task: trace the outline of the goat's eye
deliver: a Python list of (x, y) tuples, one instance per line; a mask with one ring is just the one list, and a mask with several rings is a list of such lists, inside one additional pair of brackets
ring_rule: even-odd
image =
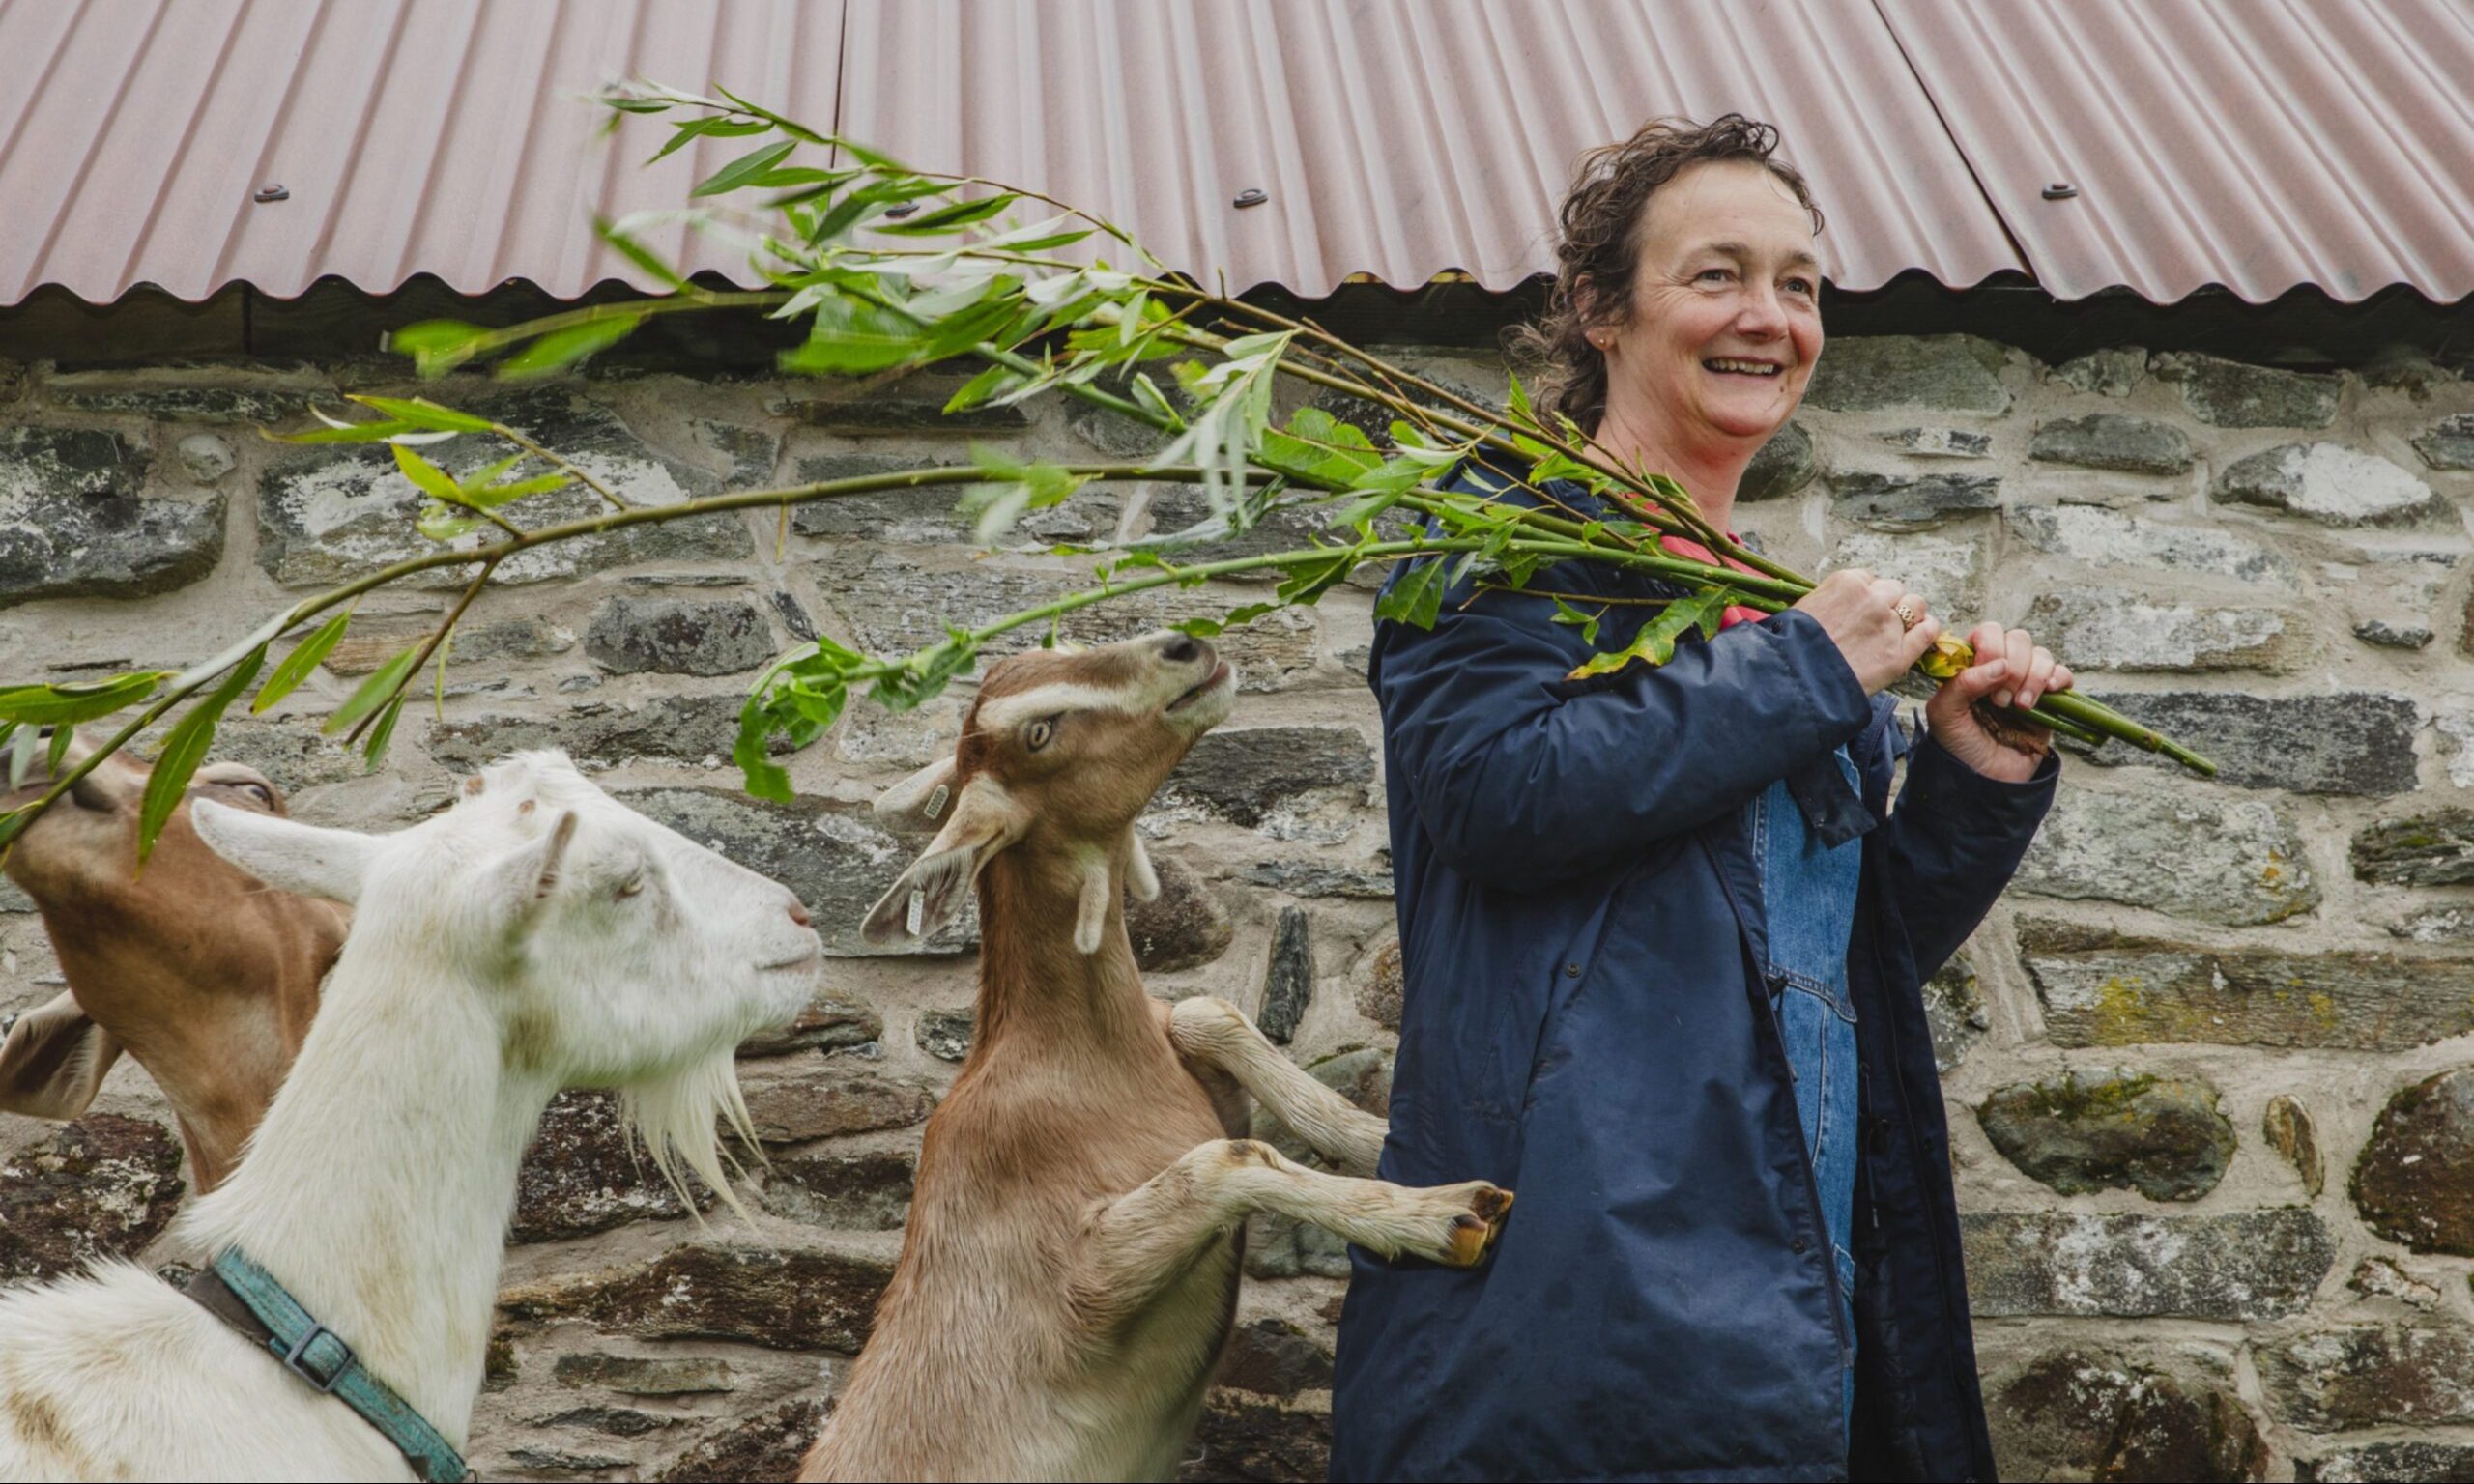
[(1025, 727), (1023, 735), (1026, 747), (1031, 751), (1041, 750), (1052, 739), (1056, 724), (1052, 717), (1032, 721)]
[(261, 805), (271, 810), (274, 807), (274, 799), (271, 787), (267, 785), (252, 782), (239, 784), (235, 785), (243, 792), (257, 800)]
[(647, 874), (640, 869), (618, 887), (616, 894), (619, 899), (630, 898), (640, 895), (645, 889), (647, 884)]

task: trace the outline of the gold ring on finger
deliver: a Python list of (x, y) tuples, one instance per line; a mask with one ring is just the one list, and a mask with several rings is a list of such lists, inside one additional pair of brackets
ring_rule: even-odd
[(1903, 629), (1912, 631), (1920, 620), (1922, 615), (1919, 608), (1912, 597), (1903, 597), (1894, 607), (1894, 612), (1902, 623)]

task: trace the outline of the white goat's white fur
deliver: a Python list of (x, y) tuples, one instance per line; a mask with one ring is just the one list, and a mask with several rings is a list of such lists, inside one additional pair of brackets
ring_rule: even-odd
[[(563, 1084), (621, 1087), (658, 1163), (690, 1168), (723, 1188), (712, 1123), (718, 1111), (744, 1125), (730, 1056), (740, 1038), (796, 1013), (816, 977), (818, 945), (789, 892), (631, 812), (584, 780), (561, 754), (528, 754), (497, 766), (448, 812), (390, 837), (364, 837), (199, 803), (193, 817), (206, 842), (273, 886), (335, 894), (357, 905), (354, 926), (299, 1058), (231, 1180), (188, 1211), (182, 1229), (208, 1255), (237, 1244), (269, 1270), (450, 1441), (463, 1446), (478, 1388), (518, 1164), (547, 1100)], [(0, 1478), (405, 1479), (410, 1468), (375, 1429), (153, 1276), (123, 1264), (0, 1298)]]

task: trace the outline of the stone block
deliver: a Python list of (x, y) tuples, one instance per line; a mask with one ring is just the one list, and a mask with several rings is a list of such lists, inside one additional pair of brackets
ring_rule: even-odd
[(1838, 411), (1860, 412), (1894, 406), (1916, 406), (1950, 412), (1994, 414), (2007, 411), (2011, 399), (1999, 377), (2008, 353), (1998, 344), (1971, 335), (1944, 334), (1926, 336), (1865, 336), (1832, 338), (1815, 368), (1805, 395), (1811, 406)]
[(2439, 1289), (2411, 1275), (2393, 1258), (2375, 1255), (2363, 1259), (2345, 1283), (2348, 1291), (2369, 1298), (2392, 1298), (2417, 1309), (2428, 1311), (2437, 1308), (2441, 1300)]
[(2290, 587), (2299, 581), (2294, 565), (2277, 551), (2236, 534), (2202, 527), (2176, 526), (2096, 506), (2011, 506), (2004, 514), (2010, 531), (2031, 550), (2058, 556), (2097, 569), (2135, 568), (2186, 573)]
[(1982, 601), (1982, 549), (1977, 541), (1922, 535), (1893, 537), (1868, 532), (1856, 532), (1839, 540), (1825, 563), (1831, 570), (1857, 567), (1900, 581), (1924, 596), (1932, 612), (1949, 624), (1978, 611)]
[(2295, 1169), (2308, 1195), (2316, 1199), (2324, 1188), (2325, 1167), (2314, 1122), (2306, 1106), (2293, 1096), (2281, 1094), (2272, 1099), (2263, 1112), (2262, 1133), (2267, 1142)]
[(2193, 466), (2194, 457), (2187, 434), (2171, 423), (2120, 414), (2102, 413), (2050, 421), (2038, 426), (2027, 453), (2031, 460), (2107, 471), (2164, 475), (2183, 473)]
[(2265, 801), (2223, 797), (2181, 786), (2157, 793), (2129, 795), (2062, 789), (2013, 880), (2014, 889), (2039, 896), (2114, 901), (2230, 926), (2261, 925), (2311, 910), (2321, 901), (2292, 813)]
[(603, 1329), (647, 1340), (685, 1339), (736, 1341), (775, 1350), (856, 1353), (864, 1341), (877, 1301), (891, 1275), (891, 1263), (875, 1257), (791, 1248), (698, 1242), (671, 1248), (652, 1260), (587, 1274), (561, 1276), (501, 1291), (498, 1307), (509, 1318), (521, 1321), (583, 1320)]
[[(573, 635), (533, 616), (475, 620), (469, 617), (459, 623), (447, 651), (449, 667), (494, 666), (563, 653), (573, 647)], [(443, 608), (435, 613), (358, 616), (322, 662), (322, 667), (336, 676), (356, 676), (373, 671), (405, 649), (420, 644), (446, 615)]]
[(740, 1080), (748, 1110), (759, 1137), (767, 1144), (783, 1145), (911, 1127), (924, 1121), (936, 1105), (936, 1093), (925, 1084), (878, 1073), (860, 1061), (820, 1055), (770, 1059), (744, 1067)]
[[(558, 1095), (545, 1112), (518, 1173), (516, 1209), (509, 1239), (519, 1244), (586, 1237), (638, 1220), (684, 1216), (688, 1209), (674, 1186), (661, 1176), (622, 1120), (616, 1093), (571, 1089)], [(710, 1209), (715, 1195), (691, 1174), (680, 1172), (698, 1210)]]
[[(866, 539), (910, 545), (978, 544), (976, 516), (962, 509), (965, 498), (980, 485), (937, 483), (809, 501), (792, 508), (792, 529), (800, 535)], [(1092, 485), (1079, 490), (1064, 504), (1024, 513), (997, 544), (1009, 550), (1042, 550), (1059, 544), (1089, 545), (1111, 539), (1118, 527), (1125, 503), (1123, 486)], [(796, 482), (817, 483), (950, 466), (952, 461), (868, 453), (820, 455), (799, 461)]]
[(1818, 470), (1811, 435), (1798, 424), (1791, 420), (1765, 443), (1746, 468), (1738, 488), (1738, 502), (1782, 498), (1805, 487)]
[(2400, 622), (2386, 618), (2372, 618), (2356, 622), (2352, 628), (2353, 635), (2364, 642), (2378, 647), (2414, 650), (2428, 646), (2435, 636), (2428, 624), (2410, 621)]
[(148, 458), (115, 432), (19, 425), (0, 428), (0, 607), (49, 597), (143, 597), (184, 586), (209, 574), (222, 555), (226, 503), (220, 493), (194, 500), (142, 496)]
[(321, 734), (316, 723), (227, 716), (217, 727), (211, 756), (255, 767), (288, 794), (364, 778), (366, 769), (358, 748)]
[(883, 1033), (882, 1015), (867, 1006), (828, 995), (813, 1001), (790, 1025), (762, 1031), (741, 1042), (735, 1054), (742, 1058), (775, 1056), (807, 1049), (829, 1050), (856, 1048), (877, 1041)]
[(1209, 1393), (1175, 1477), (1182, 1484), (1229, 1479), (1301, 1481), (1320, 1480), (1329, 1476), (1332, 1424), (1329, 1413), (1305, 1407), (1284, 1406), (1241, 1392), (1215, 1390)]
[(1286, 1044), (1292, 1038), (1312, 999), (1315, 972), (1309, 919), (1302, 908), (1282, 907), (1278, 917), (1256, 1025), (1273, 1042)]
[(192, 482), (203, 485), (215, 483), (235, 467), (236, 458), (230, 444), (218, 435), (200, 433), (182, 438), (176, 447), (177, 459)]
[(2116, 398), (2126, 397), (2147, 375), (2147, 352), (2134, 346), (2097, 350), (2054, 368), (2050, 378), (2081, 392)]
[(732, 466), (724, 480), (731, 491), (766, 488), (771, 483), (779, 458), (781, 441), (768, 431), (706, 418), (692, 418), (688, 426), (697, 443), (718, 454)]
[(685, 1356), (630, 1356), (580, 1352), (561, 1355), (553, 1364), (553, 1376), (559, 1383), (578, 1388), (596, 1387), (633, 1396), (673, 1396), (734, 1392), (738, 1387), (737, 1376), (728, 1360), (716, 1357)]
[(779, 1155), (772, 1156), (761, 1177), (760, 1204), (772, 1214), (817, 1226), (858, 1231), (893, 1231), (902, 1229), (914, 1192), (916, 1156), (906, 1151), (879, 1151), (850, 1154)]
[(2433, 470), (2448, 471), (2474, 470), (2474, 413), (2460, 413), (2441, 419), (2426, 434), (2413, 440), (2413, 444), (2425, 463)]
[(919, 1013), (914, 1032), (915, 1042), (928, 1056), (958, 1065), (966, 1059), (973, 1043), (975, 1032), (975, 1007), (965, 1006), (926, 1009)]
[(2218, 1185), (2236, 1147), (2236, 1134), (2219, 1108), (2218, 1090), (2201, 1079), (2167, 1078), (2118, 1069), (2002, 1087), (1977, 1107), (1977, 1119), (1991, 1142), (2023, 1173), (2067, 1196), (2110, 1188), (2131, 1188), (2155, 1201), (2193, 1201)]
[(2261, 1382), (2275, 1413), (2289, 1425), (2321, 1432), (2386, 1425), (2412, 1426), (2474, 1423), (2474, 1335), (2460, 1327), (2359, 1325), (2316, 1328), (2263, 1347), (2257, 1353)]
[(2192, 354), (2168, 353), (2155, 356), (2150, 370), (2159, 380), (2179, 385), (2186, 405), (2202, 422), (2221, 427), (2325, 427), (2335, 421), (2343, 380), (2335, 375), (2302, 373)]
[(2333, 1447), (2314, 1458), (2295, 1459), (2295, 1477), (2299, 1484), (2440, 1484), (2474, 1479), (2474, 1446), (2455, 1442), (2407, 1441), (2368, 1442)]
[(656, 1476), (664, 1484), (763, 1484), (795, 1476), (804, 1456), (820, 1431), (825, 1414), (824, 1405), (813, 1400), (794, 1400), (745, 1420), (731, 1422), (713, 1430), (692, 1447), (670, 1460)]
[(1936, 474), (1915, 475), (1849, 471), (1831, 473), (1829, 483), (1836, 499), (1834, 510), (1841, 518), (1880, 530), (1910, 531), (1934, 528), (1959, 516), (1999, 508), (1999, 478), (1990, 475)]
[(1125, 922), (1137, 965), (1147, 972), (1170, 972), (1195, 967), (1217, 960), (1234, 941), (1234, 923), (1226, 907), (1216, 893), (1180, 860), (1155, 855), (1153, 863), (1161, 884), (1161, 895), (1149, 903), (1128, 898)]
[(1404, 981), (1401, 946), (1396, 937), (1390, 937), (1362, 957), (1354, 972), (1355, 997), (1360, 1013), (1382, 1028), (1397, 1033), (1400, 1025)]
[(1990, 457), (1990, 436), (1982, 432), (1942, 427), (1908, 427), (1878, 433), (1875, 437), (1890, 446), (1914, 457), (1978, 460)]
[(2354, 1166), (2349, 1192), (2367, 1226), (2375, 1234), (2416, 1251), (2474, 1257), (2474, 1069), (2460, 1069), (2429, 1077), (2396, 1094), (2383, 1108)]
[(548, 718), (489, 713), (467, 720), (431, 724), (425, 744), (432, 756), (447, 767), (472, 770), (520, 749), (563, 748), (583, 766), (607, 768), (633, 759), (650, 759), (717, 768), (727, 763), (737, 735), (742, 697), (730, 695), (659, 695), (637, 706), (605, 701), (572, 703)]
[(598, 608), (586, 636), (587, 652), (600, 667), (618, 674), (652, 672), (715, 676), (752, 670), (774, 657), (774, 639), (763, 613), (745, 600), (706, 601), (619, 596), (608, 599)]
[(98, 414), (141, 416), (170, 422), (266, 426), (303, 415), (326, 393), (303, 386), (279, 385), (260, 378), (246, 378), (236, 384), (171, 378), (158, 371), (132, 373), (103, 371), (55, 374), (46, 381), (45, 391), (50, 404), (69, 411)]
[(1934, 1047), (1937, 1071), (1945, 1074), (1957, 1066), (1990, 1029), (1990, 1018), (1982, 997), (1979, 977), (1969, 955), (1962, 953), (1934, 974), (1921, 988), (1928, 1026)]
[[(995, 561), (931, 564), (892, 551), (836, 550), (819, 563), (825, 592), (843, 614), (856, 646), (877, 655), (899, 655), (944, 640), (946, 622), (973, 628), (1053, 600), (1084, 585), (1089, 572), (998, 565)], [(1276, 613), (1212, 639), (1236, 670), (1240, 691), (1255, 693), (1279, 689), (1312, 668), (1318, 642), (1318, 622), (1309, 611), (1290, 609)], [(1134, 637), (1194, 616), (1221, 617), (1245, 599), (1231, 592), (1168, 586), (1128, 596), (1069, 614), (1056, 627), (1060, 639), (1092, 645)], [(991, 656), (1036, 645), (1048, 630), (1042, 623), (994, 641)]]
[(158, 1123), (92, 1112), (0, 1164), (0, 1283), (75, 1276), (97, 1260), (134, 1259), (170, 1224), (184, 1191), (181, 1145)]
[(2474, 809), (2449, 808), (2407, 818), (2378, 820), (2358, 833), (2351, 843), (2351, 864), (2356, 879), (2382, 885), (2428, 887), (2474, 884)]
[[(1309, 499), (1301, 494), (1271, 506), (1243, 533), (1227, 534), (1223, 519), (1214, 515), (1203, 489), (1184, 484), (1152, 485), (1147, 505), (1149, 531), (1143, 540), (1175, 562), (1220, 561), (1273, 555), (1333, 544), (1336, 532), (1330, 523), (1346, 507), (1348, 500)], [(1375, 521), (1377, 534), (1386, 539), (1406, 538), (1412, 527), (1405, 517), (1388, 513)], [(1224, 582), (1268, 585), (1282, 581), (1285, 574), (1274, 566), (1223, 578)], [(1377, 585), (1384, 572), (1378, 568), (1351, 575), (1353, 585)], [(1355, 539), (1341, 527), (1340, 539)]]
[(1335, 1378), (1331, 1350), (1302, 1327), (1282, 1319), (1266, 1317), (1234, 1327), (1215, 1378), (1215, 1385), (1270, 1396), (1292, 1397), (1305, 1390), (1330, 1389)]
[(2180, 1377), (2121, 1356), (2059, 1349), (1986, 1378), (1987, 1414), (2001, 1473), (2011, 1478), (2179, 1481), (2265, 1479), (2271, 1461), (2269, 1445), (2231, 1389), (2231, 1378)]
[[(2268, 699), (2236, 692), (2178, 692), (2096, 695), (2097, 699), (2132, 720), (2173, 738), (2219, 764), (2218, 784), (2253, 788), (2280, 788), (2302, 793), (2379, 796), (2407, 791), (2417, 786), (2413, 736), (2417, 722), (2412, 698), (2392, 693), (2349, 692)], [(2182, 770), (2177, 762), (2110, 740), (2086, 756), (2100, 765), (2127, 764)], [(2175, 782), (2186, 789), (2198, 785), (2187, 773)]]
[(2220, 472), (2209, 489), (2213, 500), (2267, 507), (2336, 528), (2398, 524), (2430, 514), (2442, 507), (2438, 497), (2426, 483), (2390, 460), (2339, 443), (2288, 443), (2236, 460)]
[(1239, 825), (1254, 827), (1315, 793), (1339, 793), (1358, 798), (1374, 777), (1374, 755), (1361, 734), (1352, 728), (1325, 725), (1218, 728), (1199, 739), (1165, 782), (1165, 792)]
[(2303, 1208), (2186, 1216), (2054, 1213), (1971, 1213), (1960, 1216), (1972, 1312), (1980, 1317), (2063, 1316), (2251, 1321), (2282, 1318), (2303, 1309), (2334, 1263), (2337, 1241), (2318, 1215)]
[(2029, 918), (2020, 928), (2021, 953), (2043, 1004), (2047, 1034), (2059, 1046), (2112, 1046), (2162, 1042), (2386, 1051), (2404, 1049), (2474, 1031), (2474, 955), (2437, 953), (2314, 952), (2265, 948), (2216, 949), (2190, 943), (2126, 936), (2071, 923)]
[(1023, 404), (984, 405), (949, 414), (943, 408), (964, 382), (928, 376), (884, 386), (868, 384), (800, 383), (791, 393), (771, 399), (767, 412), (832, 434), (849, 437), (921, 435), (960, 435), (1019, 430), (1030, 425)]
[(1389, 900), (1394, 895), (1393, 877), (1387, 862), (1371, 868), (1333, 864), (1313, 859), (1279, 859), (1257, 862), (1246, 868), (1245, 880), (1297, 897)]

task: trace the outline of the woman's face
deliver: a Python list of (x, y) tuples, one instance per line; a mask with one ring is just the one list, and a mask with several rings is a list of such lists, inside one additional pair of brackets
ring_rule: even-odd
[(1592, 330), (1608, 358), (1610, 415), (1620, 408), (1650, 420), (1665, 439), (1686, 443), (1765, 441), (1786, 421), (1799, 402), (1824, 343), (1818, 305), (1820, 276), (1809, 217), (1786, 186), (1756, 161), (1725, 160), (1688, 166), (1652, 196), (1645, 211), (1628, 319)]

